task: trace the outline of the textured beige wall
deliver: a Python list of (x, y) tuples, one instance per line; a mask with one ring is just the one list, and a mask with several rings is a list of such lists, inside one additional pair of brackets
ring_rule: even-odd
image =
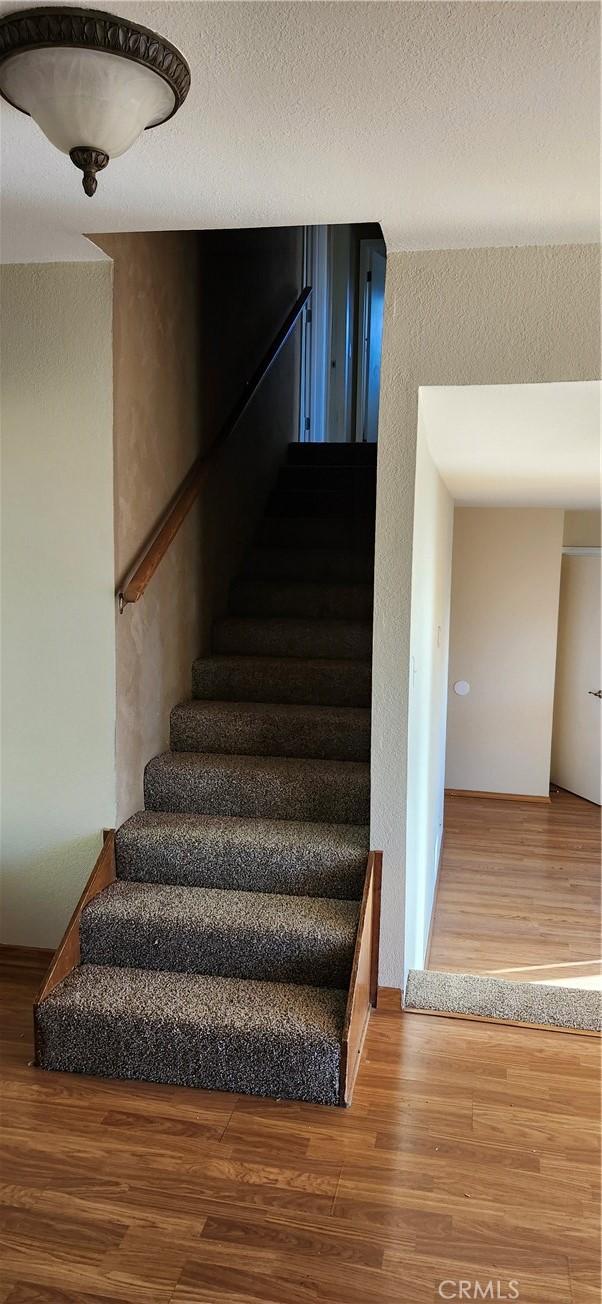
[(2, 267), (1, 391), (2, 451), (2, 940), (8, 944), (56, 947), (100, 849), (103, 828), (115, 822), (115, 641), (113, 583), (113, 529), (111, 357), (111, 264), (67, 263)]
[(511, 383), (591, 379), (600, 377), (599, 318), (599, 246), (536, 246), (391, 254), (388, 258), (379, 429), (378, 500), (376, 547), (372, 775), (372, 846), (384, 849), (383, 913), (380, 982), (400, 986), (404, 967), (403, 953), (406, 835), (408, 687), (414, 476), (418, 391), (419, 385)]
[(564, 513), (564, 527), (563, 542), (564, 546), (591, 547), (600, 547), (602, 542), (602, 513), (598, 510), (571, 510)]
[[(200, 250), (195, 233), (111, 234), (94, 239), (114, 260), (113, 342), (114, 374), (115, 585), (125, 578), (201, 447), (200, 374)], [(117, 822), (141, 807), (143, 768), (150, 757), (167, 747), (171, 706), (190, 693), (190, 667), (200, 645), (200, 517), (198, 507), (192, 511), (139, 603), (116, 616), (117, 662), (117, 725), (116, 730)]]
[[(561, 509), (455, 507), (454, 521), (446, 767), (446, 788), (548, 796), (549, 786), (561, 555), (564, 514)], [(452, 684), (461, 679), (470, 683), (469, 695), (455, 695)]]

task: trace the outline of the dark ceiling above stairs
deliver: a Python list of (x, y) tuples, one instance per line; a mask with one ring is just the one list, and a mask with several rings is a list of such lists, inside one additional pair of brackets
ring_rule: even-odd
[(80, 928), (81, 964), (36, 1008), (38, 1056), (41, 1067), (331, 1103), (339, 1102), (342, 1033), (368, 849), (372, 587), (376, 448), (368, 445), (292, 445), (243, 570), (232, 588), (228, 614), (214, 630), (213, 655), (194, 663), (192, 700), (173, 708), (170, 751), (151, 760), (145, 772), (145, 809), (124, 824), (116, 836), (116, 880), (84, 908)]

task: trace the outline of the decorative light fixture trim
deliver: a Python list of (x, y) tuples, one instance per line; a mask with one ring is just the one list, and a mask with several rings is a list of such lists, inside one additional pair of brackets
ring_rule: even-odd
[[(171, 91), (173, 103), (162, 105), (159, 116), (144, 124), (144, 129), (159, 125), (173, 116), (184, 102), (190, 87), (190, 69), (182, 54), (169, 41), (139, 24), (100, 10), (50, 6), (11, 13), (0, 18), (0, 95), (19, 110), (31, 116), (30, 110), (9, 95), (5, 82), (11, 79), (5, 72), (14, 58), (38, 50), (85, 50), (95, 54), (115, 56), (139, 65), (163, 79)], [(92, 195), (96, 189), (96, 173), (109, 162), (110, 152), (103, 148), (104, 141), (76, 140), (70, 148), (57, 144), (84, 173), (83, 185), (87, 194)], [(119, 154), (130, 146), (120, 142)], [(61, 73), (59, 68), (54, 81), (60, 83)]]

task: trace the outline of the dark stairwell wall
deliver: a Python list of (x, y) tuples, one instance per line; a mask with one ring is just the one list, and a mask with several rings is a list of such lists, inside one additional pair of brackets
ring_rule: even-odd
[[(280, 230), (111, 234), (93, 237), (114, 263), (113, 320), (115, 583), (122, 581), (153, 534), (169, 502), (198, 452), (209, 448), (221, 424), (301, 288), (301, 229)], [(142, 806), (142, 775), (147, 760), (168, 746), (169, 709), (189, 694), (191, 661), (208, 648), (212, 621), (221, 608), (229, 582), (252, 535), (288, 439), (295, 438), (299, 339), (291, 339), (227, 448), (219, 454), (197, 502), (140, 602), (116, 618), (116, 763), (118, 823)]]
[[(302, 227), (208, 232), (201, 235), (203, 289), (201, 311), (203, 382), (201, 394), (202, 426), (214, 435), (227, 416), (244, 380), (255, 371), (274, 335), (302, 289)], [(218, 455), (206, 493), (207, 502), (201, 518), (202, 554), (210, 566), (204, 571), (204, 585), (211, 595), (206, 610), (219, 615), (227, 594), (228, 584), (251, 537), (288, 442), (297, 438), (301, 322), (299, 322), (222, 454)], [(203, 622), (203, 643), (206, 648), (209, 629)]]

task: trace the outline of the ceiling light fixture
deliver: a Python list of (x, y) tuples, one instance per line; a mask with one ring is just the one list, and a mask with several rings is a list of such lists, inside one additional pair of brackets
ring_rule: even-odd
[(159, 125), (174, 115), (186, 98), (190, 84), (190, 68), (181, 54), (169, 41), (137, 23), (98, 10), (55, 6), (30, 9), (3, 16), (0, 20), (0, 95), (16, 108), (31, 116), (54, 146), (69, 155), (74, 165), (82, 170), (84, 192), (91, 197), (97, 189), (96, 175), (114, 158), (128, 150), (144, 129)]

